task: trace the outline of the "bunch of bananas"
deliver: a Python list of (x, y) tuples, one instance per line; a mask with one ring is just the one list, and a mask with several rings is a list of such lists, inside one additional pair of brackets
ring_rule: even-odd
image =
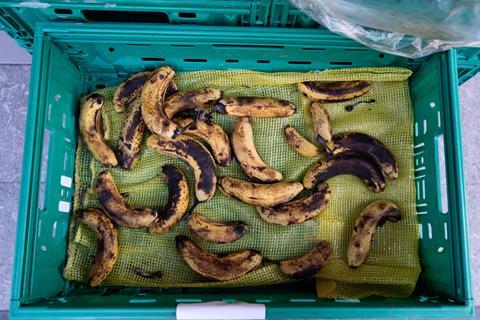
[[(117, 151), (113, 151), (103, 138), (101, 112), (106, 98), (96, 92), (88, 96), (82, 106), (79, 119), (81, 137), (95, 159), (108, 168), (118, 166), (129, 171), (138, 163), (145, 127), (152, 133), (146, 140), (147, 147), (159, 153), (184, 160), (193, 171), (195, 180), (195, 199), (193, 207), (188, 208), (190, 197), (187, 179), (179, 169), (172, 165), (163, 165), (161, 174), (168, 187), (169, 196), (167, 205), (162, 212), (149, 208), (138, 209), (130, 207), (123, 199), (109, 170), (101, 172), (97, 179), (96, 189), (102, 210), (88, 209), (78, 214), (81, 220), (96, 231), (99, 241), (96, 257), (90, 271), (89, 286), (97, 286), (108, 276), (118, 256), (118, 240), (116, 224), (129, 228), (145, 228), (153, 235), (164, 234), (186, 218), (189, 228), (201, 239), (216, 243), (231, 243), (248, 234), (249, 226), (241, 221), (219, 222), (192, 212), (196, 205), (208, 201), (215, 193), (217, 184), (216, 165), (225, 166), (230, 165), (233, 154), (243, 172), (254, 181), (248, 181), (226, 176), (217, 179), (222, 192), (230, 197), (256, 207), (260, 217), (269, 223), (284, 226), (302, 223), (319, 215), (331, 200), (331, 190), (326, 182), (329, 178), (343, 174), (350, 174), (361, 178), (372, 192), (382, 192), (385, 187), (385, 179), (395, 179), (398, 175), (398, 166), (392, 154), (379, 140), (361, 133), (349, 133), (333, 136), (329, 116), (321, 102), (345, 101), (362, 95), (370, 90), (371, 83), (366, 81), (336, 82), (305, 82), (298, 85), (299, 90), (313, 102), (310, 109), (319, 147), (299, 134), (291, 125), (284, 130), (288, 143), (297, 152), (306, 157), (314, 157), (325, 153), (329, 158), (314, 165), (307, 172), (302, 183), (294, 181), (283, 181), (283, 175), (265, 162), (256, 150), (251, 117), (287, 117), (296, 113), (296, 107), (292, 102), (266, 97), (223, 97), (223, 92), (215, 88), (186, 92), (177, 92), (173, 68), (163, 66), (151, 72), (143, 72), (133, 75), (117, 88), (113, 103), (116, 111), (125, 113)], [(220, 281), (230, 280), (244, 275), (262, 264), (262, 254), (253, 250), (245, 250), (221, 256), (204, 250), (186, 236), (180, 235), (176, 237), (176, 246), (180, 255), (193, 270), (206, 277)], [(377, 201), (365, 208), (356, 222), (347, 255), (349, 266), (359, 267), (367, 257), (371, 240), (376, 228), (386, 221), (396, 222), (400, 219), (399, 209), (393, 204), (385, 201)], [(314, 277), (327, 262), (332, 252), (332, 244), (322, 240), (305, 256), (278, 262), (279, 269), (286, 275), (293, 278)], [(213, 112), (238, 118), (230, 137), (209, 115)], [(138, 275), (147, 278), (161, 277), (161, 271), (150, 273), (135, 268)], [(304, 188), (313, 190), (307, 197), (294, 199)], [(193, 138), (201, 139), (207, 146)], [(212, 112), (206, 110), (213, 105)]]

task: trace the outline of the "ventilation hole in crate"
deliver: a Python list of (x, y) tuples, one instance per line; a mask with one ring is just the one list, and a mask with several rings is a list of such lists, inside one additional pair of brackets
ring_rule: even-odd
[(60, 184), (65, 187), (70, 188), (71, 188), (72, 184), (72, 178), (64, 175), (62, 175), (60, 180)]
[(226, 60), (225, 61), (225, 62), (230, 63), (237, 63), (240, 61), (236, 59), (228, 59)]
[(384, 58), (386, 56), (382, 53), (381, 53), (377, 56), (380, 58)]
[(295, 303), (315, 303), (316, 301), (316, 299), (308, 298), (297, 298), (293, 299), (289, 299), (290, 302)]
[(301, 65), (309, 65), (313, 62), (309, 61), (288, 61), (288, 64)]
[(327, 49), (323, 48), (319, 48), (309, 47), (305, 47), (303, 48), (302, 49), (302, 50), (311, 51), (324, 51)]
[(444, 247), (438, 247), (437, 250), (438, 253), (440, 253), (444, 252)]
[(182, 60), (185, 62), (205, 62), (209, 61), (207, 59), (197, 58), (186, 58)]
[(131, 299), (130, 298), (129, 303), (136, 304), (144, 304), (155, 303), (158, 301), (155, 299)]
[(333, 61), (328, 63), (331, 65), (350, 65), (354, 64), (352, 62), (342, 61)]
[(122, 288), (118, 287), (106, 287), (102, 293), (99, 295), (104, 296), (109, 296), (118, 294), (122, 292)]
[(269, 45), (254, 45), (234, 44), (212, 44), (212, 47), (217, 48), (235, 49), (250, 48), (263, 49), (261, 48), (268, 49), (283, 49), (284, 47), (285, 46)]
[(67, 150), (64, 154), (63, 165), (63, 170), (66, 171), (67, 169), (68, 158), (69, 156)]
[(106, 11), (102, 10), (82, 10), (82, 14), (83, 14), (87, 21), (108, 22), (130, 22), (153, 23), (170, 23), (170, 20), (167, 14), (163, 12), (146, 12), (124, 11), (118, 11), (110, 10)]
[(68, 42), (64, 42), (65, 46), (70, 49), (73, 49), (73, 46)]
[(178, 13), (178, 15), (180, 18), (195, 18), (197, 17), (196, 13), (192, 12), (182, 12)]
[(55, 238), (56, 237), (57, 225), (58, 222), (56, 221), (55, 220), (52, 226), (52, 238)]
[(59, 201), (58, 206), (58, 211), (65, 213), (66, 213), (70, 212), (70, 208), (71, 206), (70, 202), (64, 201)]
[(172, 47), (188, 47), (192, 48), (190, 47), (195, 47), (194, 45), (182, 44), (173, 44), (169, 46)]
[(141, 60), (144, 61), (165, 61), (165, 59), (164, 58), (152, 57), (141, 57)]
[(95, 87), (97, 89), (102, 89), (106, 87), (106, 85), (104, 84), (98, 83), (100, 84), (96, 84)]
[(198, 303), (203, 301), (202, 299), (186, 298), (180, 298), (175, 300), (177, 301), (175, 302), (180, 303)]
[(437, 166), (437, 178), (440, 183), (437, 184), (438, 191), (441, 195), (440, 199), (440, 203), (438, 205), (440, 209), (441, 213), (445, 214), (448, 213), (448, 200), (446, 170), (445, 155), (444, 138), (442, 134), (435, 137), (435, 147), (438, 161)]
[(47, 247), (45, 245), (41, 245), (41, 247), (40, 247), (43, 252), (46, 252), (47, 251)]
[(111, 47), (107, 50), (112, 53), (113, 52), (115, 51), (115, 48)]
[(258, 298), (260, 299), (256, 299), (255, 302), (260, 303), (270, 303), (271, 301), (271, 299), (265, 298), (261, 299), (263, 298)]
[(430, 102), (429, 105), (432, 109), (433, 108), (436, 106), (435, 102)]
[(150, 46), (150, 44), (144, 43), (140, 43), (136, 44), (134, 43), (130, 43), (126, 45), (129, 46), (140, 46), (145, 47)]
[(38, 220), (37, 229), (37, 237), (40, 238), (42, 234), (42, 219), (40, 219)]
[(62, 128), (66, 129), (66, 115), (64, 112), (62, 115)]
[(270, 63), (270, 60), (257, 60), (257, 63), (266, 64)]
[(54, 12), (57, 14), (64, 15), (69, 15), (73, 14), (73, 11), (70, 9), (57, 8), (55, 10), (54, 8)]
[(42, 156), (40, 176), (40, 179), (38, 187), (39, 188), (38, 197), (38, 209), (42, 211), (45, 209), (45, 187), (47, 172), (49, 153), (51, 133), (47, 128), (44, 131), (43, 137)]
[(428, 238), (431, 239), (433, 238), (433, 230), (432, 225), (431, 223), (427, 223), (428, 233)]

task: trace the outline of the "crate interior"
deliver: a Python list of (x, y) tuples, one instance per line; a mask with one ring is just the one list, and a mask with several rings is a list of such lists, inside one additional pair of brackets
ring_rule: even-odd
[[(427, 59), (415, 60), (384, 54), (323, 30), (262, 29), (226, 27), (154, 26), (134, 25), (127, 27), (87, 24), (69, 24), (44, 25), (36, 37), (26, 141), (17, 248), (15, 283), (13, 291), (13, 303), (23, 307), (52, 310), (59, 308), (158, 308), (166, 316), (173, 316), (176, 304), (180, 302), (196, 302), (217, 300), (267, 303), (267, 315), (281, 317), (283, 307), (298, 308), (298, 316), (330, 315), (328, 310), (356, 308), (364, 308), (364, 315), (375, 316), (375, 306), (393, 309), (382, 316), (399, 316), (395, 308), (442, 308), (464, 306), (470, 304), (469, 274), (467, 265), (462, 176), (458, 156), (458, 114), (454, 87), (457, 83), (454, 53), (437, 54)], [(313, 281), (258, 288), (213, 289), (91, 288), (78, 284), (66, 282), (61, 276), (66, 257), (66, 244), (73, 191), (74, 160), (78, 131), (77, 117), (80, 97), (96, 88), (117, 84), (131, 74), (145, 69), (150, 70), (162, 64), (168, 64), (179, 70), (234, 69), (249, 69), (263, 71), (305, 71), (364, 66), (403, 66), (415, 71), (410, 83), (415, 116), (415, 167), (420, 238), (420, 252), (423, 271), (416, 291), (409, 299), (373, 298), (352, 301), (317, 299)], [(268, 306), (278, 307), (270, 312)], [(85, 314), (95, 311), (84, 309)], [(319, 305), (323, 311), (317, 314)]]

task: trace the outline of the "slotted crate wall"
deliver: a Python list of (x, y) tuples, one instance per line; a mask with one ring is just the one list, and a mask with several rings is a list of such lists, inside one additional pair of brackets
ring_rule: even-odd
[[(394, 317), (471, 316), (473, 309), (469, 268), (466, 217), (464, 198), (460, 123), (457, 97), (456, 58), (454, 51), (434, 55), (427, 59), (411, 60), (378, 52), (324, 30), (185, 26), (160, 26), (101, 24), (55, 24), (41, 25), (36, 33), (35, 50), (25, 145), (22, 182), (11, 311), (12, 319), (52, 318), (173, 318), (177, 304), (219, 300), (227, 302), (239, 301), (266, 304), (267, 318), (370, 317)], [(167, 63), (179, 70), (232, 69), (250, 69), (262, 71), (305, 71), (364, 66), (405, 66), (415, 71), (410, 86), (415, 115), (415, 167), (417, 191), (417, 208), (422, 237), (420, 243), (423, 273), (416, 292), (409, 299), (371, 298), (354, 301), (318, 299), (312, 281), (285, 285), (255, 288), (211, 289), (93, 288), (64, 281), (61, 275), (65, 260), (65, 249), (72, 198), (75, 148), (77, 139), (78, 98), (96, 88), (116, 84), (133, 72), (153, 68)], [(442, 192), (448, 202), (442, 204)]]

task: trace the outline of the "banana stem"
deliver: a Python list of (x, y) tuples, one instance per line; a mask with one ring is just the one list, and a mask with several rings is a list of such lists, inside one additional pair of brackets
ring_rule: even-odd
[(359, 101), (355, 103), (347, 105), (344, 107), (346, 111), (352, 111), (354, 108), (363, 103), (367, 104), (369, 103), (373, 103), (377, 101), (374, 99), (369, 99), (371, 100), (367, 100)]

